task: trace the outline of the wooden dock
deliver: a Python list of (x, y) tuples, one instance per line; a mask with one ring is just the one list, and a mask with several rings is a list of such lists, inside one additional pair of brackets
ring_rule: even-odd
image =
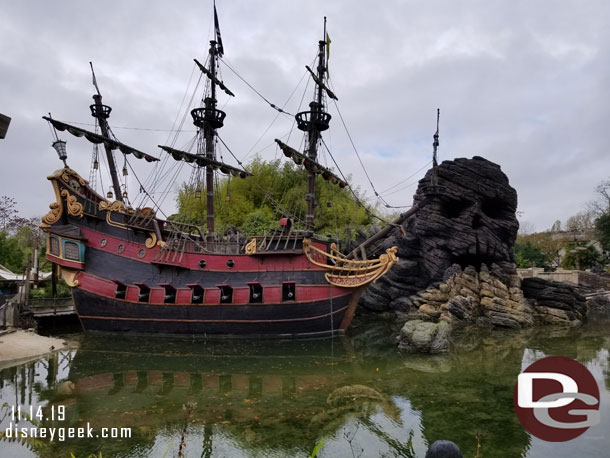
[(63, 316), (77, 314), (73, 302), (72, 297), (59, 297), (57, 298), (39, 299), (31, 298), (29, 302), (29, 308), (32, 312), (35, 318), (38, 318), (54, 316)]

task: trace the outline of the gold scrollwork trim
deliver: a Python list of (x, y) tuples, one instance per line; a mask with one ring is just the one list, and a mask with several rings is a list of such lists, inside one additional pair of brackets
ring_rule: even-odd
[(151, 232), (145, 242), (145, 246), (150, 249), (154, 248), (156, 246), (157, 242), (157, 235), (153, 232)]
[(42, 222), (41, 227), (48, 227), (52, 225), (58, 221), (61, 217), (63, 212), (63, 208), (61, 204), (54, 202), (49, 205), (50, 211), (42, 217)]
[(57, 185), (56, 181), (51, 181), (55, 192), (56, 202), (54, 202), (49, 205), (50, 211), (42, 217), (42, 222), (41, 227), (45, 228), (50, 226), (57, 222), (61, 217), (63, 213), (63, 208), (62, 201), (58, 185)]
[(118, 222), (112, 220), (111, 216), (113, 212), (125, 212), (125, 207), (124, 203), (119, 201), (115, 201), (111, 203), (106, 201), (101, 201), (99, 204), (99, 211), (107, 211), (106, 218), (107, 223), (111, 226), (123, 229), (127, 227), (125, 224)]
[(67, 206), (68, 214), (72, 216), (82, 218), (84, 210), (82, 204), (78, 202), (77, 196), (72, 195), (65, 189), (61, 191), (61, 196), (65, 197)]
[(79, 272), (63, 267), (61, 267), (60, 270), (61, 275), (64, 280), (68, 286), (73, 287), (78, 287), (80, 283), (79, 281), (75, 279)]
[(245, 253), (249, 255), (256, 253), (257, 247), (257, 242), (256, 238), (253, 238), (251, 241), (246, 244), (245, 249)]
[[(380, 255), (378, 259), (366, 260), (349, 260), (343, 255), (336, 250), (336, 246), (331, 246), (330, 252), (326, 252), (316, 247), (312, 244), (310, 239), (305, 238), (303, 241), (304, 252), (308, 260), (315, 265), (332, 271), (325, 274), (325, 278), (331, 285), (350, 288), (362, 286), (374, 281), (387, 273), (394, 263), (398, 262), (398, 258), (396, 255), (397, 247), (388, 248), (385, 254)], [(332, 264), (328, 262), (332, 260)]]
[(120, 212), (124, 211), (125, 207), (123, 203), (124, 202), (117, 201), (111, 202), (105, 201), (101, 201), (99, 204), (99, 210), (102, 211), (107, 210), (109, 211)]
[(73, 170), (69, 168), (64, 168), (53, 175), (54, 179), (60, 177), (62, 181), (66, 183), (70, 183), (70, 176), (76, 178), (81, 186), (85, 186), (89, 183), (81, 177), (78, 173)]

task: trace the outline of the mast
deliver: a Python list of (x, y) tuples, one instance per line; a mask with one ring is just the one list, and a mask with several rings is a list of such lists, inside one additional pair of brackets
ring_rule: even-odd
[[(89, 107), (91, 108), (92, 116), (98, 120), (103, 136), (110, 139), (109, 132), (109, 128), (107, 120), (112, 109), (108, 106), (102, 104), (102, 97), (98, 90), (97, 94), (92, 95), (95, 103)], [(123, 202), (122, 194), (112, 150), (109, 145), (104, 144), (109, 169), (112, 181), (112, 183), (116, 200)]]
[[(222, 127), (226, 114), (222, 111), (217, 109), (216, 88), (218, 83), (217, 74), (217, 58), (220, 52), (220, 44), (216, 41), (211, 39), (209, 51), (209, 68), (204, 72), (209, 77), (210, 83), (210, 90), (209, 94), (203, 101), (203, 107), (191, 110), (194, 125), (199, 128), (199, 135), (203, 136), (205, 148), (201, 148), (201, 143), (197, 155), (204, 155), (207, 160), (211, 161), (215, 161), (216, 157), (215, 150), (215, 144), (216, 130)], [(206, 221), (207, 237), (209, 241), (213, 241), (215, 229), (214, 200), (214, 169), (210, 166), (206, 166), (205, 178), (206, 188)]]
[[(214, 183), (214, 170), (210, 167), (206, 167), (206, 203), (207, 229), (208, 237), (214, 236), (215, 228), (214, 201), (213, 199)], [(216, 129), (208, 123), (204, 128), (205, 147), (206, 145), (205, 154), (207, 159), (215, 160), (215, 146), (214, 142), (216, 133)], [(211, 86), (211, 96), (204, 100), (206, 111), (215, 111), (217, 102), (216, 97), (216, 85), (212, 79)], [(210, 67), (211, 73), (215, 78), (216, 72), (216, 41), (210, 42)]]
[[(307, 145), (306, 154), (309, 159), (315, 162), (317, 161), (317, 150), (319, 141), (321, 137), (321, 132), (328, 129), (331, 116), (324, 111), (323, 99), (324, 83), (324, 77), (326, 70), (325, 56), (326, 36), (326, 16), (324, 19), (324, 39), (319, 41), (319, 48), (317, 72), (317, 78), (314, 78), (316, 85), (316, 90), (314, 99), (309, 105), (310, 111), (301, 112), (296, 115), (297, 127), (301, 130), (307, 132)], [(314, 231), (314, 217), (316, 204), (315, 199), (315, 189), (316, 173), (311, 170), (308, 173), (308, 188), (306, 196), (307, 206), (307, 210), (305, 224), (307, 231)]]

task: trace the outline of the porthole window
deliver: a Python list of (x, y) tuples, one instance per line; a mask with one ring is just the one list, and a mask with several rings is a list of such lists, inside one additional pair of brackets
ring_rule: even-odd
[(80, 261), (79, 250), (79, 248), (77, 244), (73, 242), (65, 241), (64, 246), (64, 255), (65, 259), (77, 261)]
[(199, 267), (203, 269), (204, 268), (206, 267), (206, 261), (203, 259), (199, 261)]
[(140, 249), (138, 253), (138, 257), (141, 258), (143, 258), (145, 256), (146, 252), (146, 250), (144, 249)]
[(122, 253), (123, 252), (125, 248), (123, 244), (120, 244), (117, 248), (117, 252), (120, 253)]
[(107, 243), (107, 240), (106, 239), (102, 239), (100, 242), (100, 247), (105, 247)]
[(226, 261), (226, 266), (229, 268), (233, 268), (235, 264), (234, 261), (235, 260), (230, 259)]

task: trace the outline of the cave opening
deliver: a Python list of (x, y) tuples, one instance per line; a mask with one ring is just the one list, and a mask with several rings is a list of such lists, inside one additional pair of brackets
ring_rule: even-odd
[(451, 260), (453, 264), (458, 264), (463, 269), (467, 267), (467, 266), (471, 266), (475, 268), (477, 272), (480, 272), (482, 264), (485, 264), (489, 269), (493, 263), (497, 260), (492, 256), (484, 254), (466, 254), (458, 256), (453, 256)]

